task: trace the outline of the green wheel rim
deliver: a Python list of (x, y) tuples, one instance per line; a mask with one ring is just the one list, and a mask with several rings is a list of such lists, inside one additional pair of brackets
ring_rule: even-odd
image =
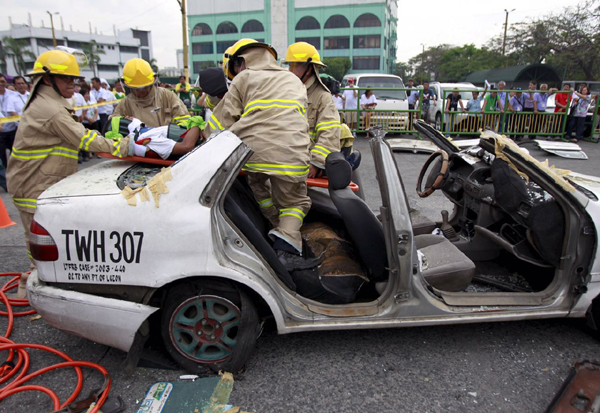
[(226, 360), (232, 356), (236, 344), (241, 313), (238, 307), (230, 301), (221, 297), (209, 295), (202, 295), (189, 298), (178, 306), (173, 313), (170, 320), (169, 331), (172, 344), (185, 357), (196, 362), (208, 364), (221, 362)]

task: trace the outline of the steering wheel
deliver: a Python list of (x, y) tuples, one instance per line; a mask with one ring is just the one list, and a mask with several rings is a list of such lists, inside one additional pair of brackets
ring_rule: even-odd
[[(423, 166), (418, 177), (416, 190), (418, 195), (422, 198), (428, 197), (430, 195), (436, 190), (440, 188), (448, 175), (449, 171), (449, 156), (447, 152), (443, 150), (439, 150), (431, 154)], [(421, 190), (423, 179), (430, 166), (432, 166), (427, 177), (426, 183), (426, 187)]]

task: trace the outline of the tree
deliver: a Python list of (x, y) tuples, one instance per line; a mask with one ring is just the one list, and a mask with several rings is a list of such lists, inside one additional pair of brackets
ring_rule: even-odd
[(503, 60), (501, 54), (484, 47), (480, 49), (471, 44), (460, 47), (454, 47), (445, 51), (440, 59), (439, 76), (439, 81), (444, 82), (456, 82), (464, 80), (468, 74), (476, 71), (500, 67), (502, 66)]
[(159, 68), (158, 68), (156, 59), (154, 58), (153, 58), (148, 61), (148, 62), (152, 68), (152, 69), (154, 73), (158, 73), (159, 72)]
[(92, 70), (95, 78), (98, 76), (97, 71), (97, 66), (101, 59), (100, 55), (104, 55), (105, 51), (99, 48), (95, 40), (91, 40), (89, 44), (82, 44), (82, 50), (86, 56), (87, 56), (88, 60), (87, 64), (82, 67), (89, 66)]
[(8, 36), (2, 38), (4, 53), (7, 56), (13, 56), (13, 63), (15, 71), (18, 75), (22, 75), (26, 70), (24, 57), (28, 57), (32, 60), (36, 60), (36, 56), (31, 52), (32, 51), (25, 49), (31, 45), (25, 40), (21, 39), (14, 39)]
[(344, 76), (352, 66), (352, 63), (349, 58), (339, 57), (335, 57), (333, 58), (324, 58), (323, 61), (327, 66), (327, 67), (324, 71), (328, 74), (333, 77), (339, 81), (341, 81)]
[(413, 69), (408, 63), (402, 62), (397, 62), (396, 61), (395, 66), (394, 74), (402, 78), (404, 82), (406, 82), (408, 78), (412, 77)]
[[(527, 22), (513, 24), (510, 28), (506, 43), (507, 55), (507, 64), (549, 63), (566, 75), (592, 80), (600, 77), (600, 34), (598, 30), (600, 23), (600, 0), (586, 0), (576, 6), (563, 9), (560, 13), (552, 14)], [(502, 46), (502, 36), (497, 36), (490, 41), (489, 46), (498, 52)]]
[(445, 51), (450, 50), (451, 46), (447, 44), (443, 44), (437, 46), (431, 47), (409, 60), (408, 64), (415, 68), (414, 77), (421, 82), (427, 80), (438, 80), (440, 72), (441, 59)]

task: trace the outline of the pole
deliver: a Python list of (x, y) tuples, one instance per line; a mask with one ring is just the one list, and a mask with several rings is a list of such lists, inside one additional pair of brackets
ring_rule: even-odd
[(52, 31), (53, 45), (56, 50), (57, 44), (57, 43), (55, 35), (55, 31), (53, 21), (53, 16), (51, 12), (47, 11), (48, 15), (49, 14), (51, 21), (51, 29)]
[(510, 11), (504, 9), (505, 13), (506, 13), (505, 24), (503, 40), (502, 53), (503, 59), (505, 55), (505, 48), (507, 35), (508, 19), (509, 13), (514, 11), (517, 9), (513, 9)]
[(189, 84), (188, 50), (188, 42), (187, 25), (186, 4), (186, 0), (178, 1), (181, 7), (182, 19), (183, 46), (183, 54), (184, 76)]
[(422, 49), (422, 62), (421, 71), (422, 69), (421, 76), (421, 85), (423, 84), (424, 78), (424, 50), (425, 52), (424, 46), (426, 45), (422, 44), (421, 43)]

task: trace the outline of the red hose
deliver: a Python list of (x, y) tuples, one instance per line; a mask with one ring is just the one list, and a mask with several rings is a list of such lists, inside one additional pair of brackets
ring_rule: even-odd
[[(0, 288), (0, 299), (7, 307), (7, 311), (0, 311), (0, 315), (8, 315), (8, 323), (5, 335), (0, 337), (0, 351), (9, 351), (6, 363), (12, 363), (17, 355), (18, 359), (11, 371), (0, 370), (0, 385), (14, 378), (11, 382), (0, 388), (0, 401), (14, 394), (26, 391), (36, 391), (43, 392), (51, 398), (55, 410), (62, 409), (76, 400), (83, 388), (83, 375), (80, 367), (86, 367), (95, 369), (102, 373), (105, 379), (104, 387), (95, 406), (89, 413), (97, 413), (104, 403), (109, 393), (111, 385), (111, 378), (107, 370), (98, 364), (85, 361), (75, 361), (66, 354), (62, 352), (45, 345), (15, 343), (9, 339), (14, 325), (14, 317), (34, 314), (36, 310), (29, 310), (17, 313), (13, 312), (13, 307), (20, 307), (29, 306), (28, 299), (8, 299), (6, 293), (11, 290), (17, 288), (21, 273), (0, 273), (0, 277), (13, 277)], [(46, 387), (37, 385), (22, 385), (30, 380), (47, 372), (66, 367), (73, 367), (77, 376), (77, 384), (71, 396), (62, 404), (55, 392)], [(63, 358), (64, 362), (49, 366), (28, 374), (30, 358), (26, 348), (46, 351)]]

